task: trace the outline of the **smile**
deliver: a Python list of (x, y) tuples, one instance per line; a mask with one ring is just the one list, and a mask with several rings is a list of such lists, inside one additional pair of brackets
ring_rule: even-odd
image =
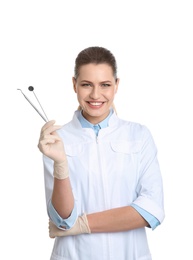
[(88, 102), (90, 105), (95, 106), (99, 106), (103, 104), (105, 102)]
[(87, 102), (90, 108), (94, 109), (98, 109), (102, 107), (105, 102), (100, 101), (102, 102), (98, 102), (94, 101), (96, 102), (92, 101), (89, 101)]

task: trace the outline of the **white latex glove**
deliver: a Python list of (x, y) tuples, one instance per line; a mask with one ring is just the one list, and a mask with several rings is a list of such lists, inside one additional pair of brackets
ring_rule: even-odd
[(88, 222), (86, 215), (87, 214), (83, 214), (83, 215), (78, 217), (77, 220), (72, 228), (67, 230), (62, 230), (58, 228), (57, 228), (55, 224), (49, 220), (49, 234), (50, 238), (52, 238), (64, 236), (69, 236), (83, 234), (89, 234), (91, 233)]
[(55, 125), (55, 121), (51, 120), (44, 125), (41, 130), (38, 146), (39, 150), (45, 155), (50, 158), (54, 161), (54, 177), (58, 178), (59, 179), (63, 179), (67, 178), (69, 174), (68, 169), (68, 165), (63, 142), (61, 138), (59, 136), (56, 131), (57, 130), (61, 128), (61, 126)]

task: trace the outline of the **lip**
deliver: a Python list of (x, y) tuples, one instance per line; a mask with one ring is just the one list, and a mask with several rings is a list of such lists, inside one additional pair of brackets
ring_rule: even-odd
[(101, 101), (87, 101), (87, 105), (88, 104), (90, 108), (94, 109), (98, 109), (102, 107), (105, 102)]

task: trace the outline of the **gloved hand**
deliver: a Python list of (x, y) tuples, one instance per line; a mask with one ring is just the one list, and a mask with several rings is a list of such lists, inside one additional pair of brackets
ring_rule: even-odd
[(69, 174), (68, 169), (68, 165), (63, 142), (59, 135), (57, 134), (56, 130), (60, 129), (62, 127), (60, 126), (54, 125), (56, 121), (52, 120), (51, 120), (44, 125), (41, 130), (38, 146), (39, 150), (45, 155), (50, 158), (54, 161), (54, 177), (58, 179), (63, 179), (67, 178)]
[(50, 238), (52, 238), (64, 236), (70, 236), (82, 234), (89, 234), (91, 233), (88, 222), (86, 215), (87, 214), (83, 214), (83, 215), (78, 217), (77, 220), (72, 228), (67, 230), (62, 230), (58, 228), (57, 228), (55, 224), (49, 220), (49, 234)]

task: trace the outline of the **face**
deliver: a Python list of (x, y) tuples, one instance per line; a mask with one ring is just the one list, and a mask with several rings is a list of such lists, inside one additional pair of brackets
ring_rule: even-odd
[(108, 64), (92, 64), (82, 65), (79, 71), (79, 75), (77, 79), (73, 78), (73, 84), (74, 90), (77, 95), (78, 101), (83, 111), (83, 115), (87, 120), (93, 124), (97, 124), (103, 120), (108, 116), (110, 108), (112, 105), (116, 92), (117, 92), (119, 80), (115, 80), (112, 69)]

